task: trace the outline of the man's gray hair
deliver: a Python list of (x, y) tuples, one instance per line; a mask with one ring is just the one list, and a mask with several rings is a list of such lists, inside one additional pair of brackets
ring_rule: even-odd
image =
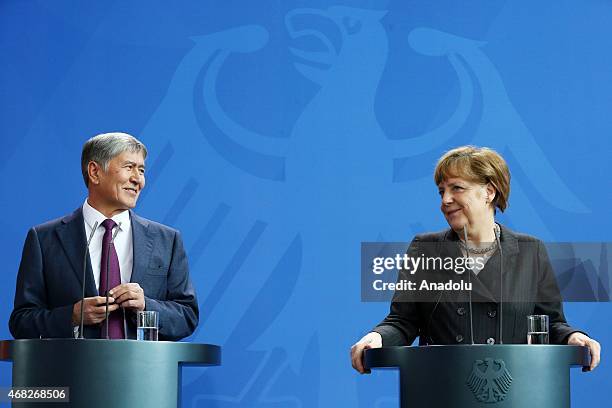
[(147, 150), (144, 144), (134, 137), (126, 133), (115, 132), (100, 134), (89, 139), (83, 146), (81, 160), (82, 174), (87, 187), (89, 181), (88, 170), (88, 164), (93, 161), (102, 167), (104, 171), (107, 171), (110, 160), (122, 153), (126, 151), (135, 152), (142, 152), (144, 159), (147, 155)]

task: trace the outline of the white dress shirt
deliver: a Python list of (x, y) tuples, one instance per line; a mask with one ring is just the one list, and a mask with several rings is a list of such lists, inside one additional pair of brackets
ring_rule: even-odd
[[(116, 250), (119, 262), (121, 278), (121, 283), (129, 283), (131, 278), (133, 265), (133, 240), (131, 228), (130, 212), (126, 210), (112, 217), (112, 220), (119, 225), (113, 229), (113, 234), (118, 227), (119, 229), (113, 242)], [(101, 264), (102, 242), (105, 231), (105, 229), (101, 224), (107, 217), (91, 206), (86, 199), (82, 207), (86, 234), (88, 239), (97, 220), (98, 225), (90, 244), (89, 249), (89, 255), (93, 272), (96, 288), (99, 288)]]

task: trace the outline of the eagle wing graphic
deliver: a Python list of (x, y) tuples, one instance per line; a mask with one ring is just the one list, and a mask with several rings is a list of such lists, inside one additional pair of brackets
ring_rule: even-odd
[(495, 363), (499, 364), (500, 368), (495, 372), (497, 374), (493, 378), (494, 383), (495, 383), (501, 392), (504, 397), (509, 390), (510, 386), (512, 382), (512, 377), (507, 369), (504, 361), (497, 359), (499, 360), (495, 360)]
[(481, 389), (486, 385), (487, 381), (485, 374), (480, 370), (479, 366), (485, 363), (483, 360), (476, 360), (473, 364), (472, 370), (467, 380), (467, 384), (470, 389), (473, 393), (478, 394)]

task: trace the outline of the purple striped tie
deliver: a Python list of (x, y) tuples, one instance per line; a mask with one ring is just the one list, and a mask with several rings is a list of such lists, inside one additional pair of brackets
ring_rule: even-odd
[[(121, 280), (119, 262), (114, 243), (111, 245), (112, 235), (112, 229), (118, 225), (111, 219), (107, 219), (100, 224), (106, 229), (105, 233), (103, 237), (100, 274), (99, 295), (105, 297), (107, 291), (121, 284)], [(117, 310), (109, 314), (108, 337), (111, 339), (123, 339), (124, 337), (122, 314), (122, 310)], [(102, 322), (102, 328), (101, 337), (106, 339), (106, 322)], [(108, 271), (108, 288), (106, 287), (107, 273)]]

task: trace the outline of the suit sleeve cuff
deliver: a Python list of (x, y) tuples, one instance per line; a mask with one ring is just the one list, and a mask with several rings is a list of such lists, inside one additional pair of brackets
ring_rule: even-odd
[(387, 325), (382, 325), (374, 328), (372, 331), (380, 334), (382, 338), (382, 343), (383, 347), (394, 346), (407, 346), (406, 341), (403, 335), (400, 330), (393, 326)]

